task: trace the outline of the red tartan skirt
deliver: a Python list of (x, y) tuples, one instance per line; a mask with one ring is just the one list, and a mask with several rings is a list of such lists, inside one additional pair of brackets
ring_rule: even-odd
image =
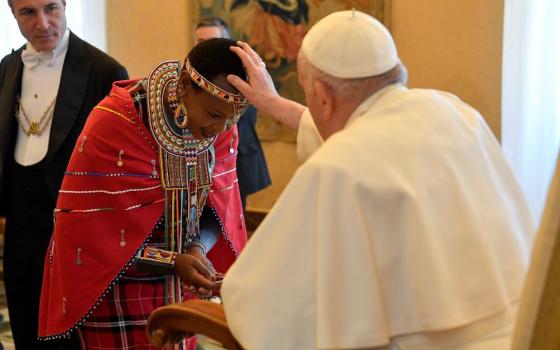
[[(168, 276), (156, 276), (142, 275), (133, 268), (116, 283), (108, 294), (94, 311), (92, 316), (82, 323), (79, 332), (83, 349), (92, 350), (123, 350), (128, 349), (143, 350), (162, 349), (150, 345), (146, 333), (147, 318), (154, 309), (169, 304), (165, 291), (165, 287), (168, 283)], [(196, 346), (196, 337), (193, 337), (176, 346), (169, 346), (163, 349), (195, 350)]]
[[(171, 281), (173, 277), (168, 275), (159, 275), (140, 272), (134, 263), (113, 286), (109, 292), (100, 302), (93, 312), (79, 328), (79, 334), (82, 348), (88, 350), (124, 350), (128, 349), (139, 350), (160, 350), (149, 343), (146, 332), (147, 320), (152, 311), (159, 307), (183, 300), (193, 299), (192, 295), (183, 293), (181, 286), (171, 289), (170, 285), (175, 285)], [(165, 233), (160, 221), (152, 233), (149, 245), (170, 251), (170, 246), (166, 245)], [(192, 337), (178, 345), (165, 347), (166, 350), (196, 350), (196, 337)], [(182, 296), (182, 298), (171, 298), (173, 294)]]

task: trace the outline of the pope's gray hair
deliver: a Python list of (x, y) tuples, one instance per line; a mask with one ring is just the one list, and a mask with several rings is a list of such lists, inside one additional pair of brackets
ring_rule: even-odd
[(9, 6), (13, 11), (13, 0), (7, 0)]
[(369, 91), (372, 90), (373, 93), (389, 85), (398, 83), (406, 85), (408, 78), (408, 73), (406, 67), (400, 62), (394, 67), (388, 71), (379, 75), (362, 78), (341, 78), (335, 77), (319, 69), (311, 64), (304, 55), (300, 52), (298, 59), (302, 61), (305, 70), (309, 80), (307, 83), (318, 80), (326, 84), (332, 90), (335, 95), (345, 99), (352, 99), (352, 96), (360, 95), (355, 92)]

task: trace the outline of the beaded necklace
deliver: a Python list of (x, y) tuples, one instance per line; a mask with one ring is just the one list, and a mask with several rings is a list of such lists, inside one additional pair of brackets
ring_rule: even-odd
[(173, 113), (178, 105), (177, 87), (180, 71), (180, 61), (167, 61), (156, 66), (147, 79), (147, 103), (149, 127), (158, 145), (160, 170), (162, 185), (165, 191), (165, 222), (166, 236), (171, 237), (175, 251), (184, 253), (189, 243), (200, 239), (199, 219), (211, 185), (211, 175), (214, 165), (213, 143), (215, 138), (202, 141), (193, 137), (188, 128), (181, 128), (176, 125)]

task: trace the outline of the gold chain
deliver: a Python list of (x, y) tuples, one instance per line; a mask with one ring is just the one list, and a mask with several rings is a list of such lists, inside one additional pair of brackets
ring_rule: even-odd
[[(17, 100), (19, 107), (16, 113), (16, 118), (21, 129), (27, 136), (34, 135), (40, 136), (53, 117), (54, 115), (54, 106), (56, 99), (56, 95), (52, 100), (39, 121), (34, 120), (32, 121), (29, 117), (22, 104), (19, 96), (18, 95)], [(19, 115), (20, 108), (29, 127), (27, 130), (25, 128)]]

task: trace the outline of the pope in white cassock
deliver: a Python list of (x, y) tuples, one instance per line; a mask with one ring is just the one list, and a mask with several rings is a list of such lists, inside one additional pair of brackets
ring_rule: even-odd
[[(492, 349), (507, 349), (528, 263), (534, 224), (523, 196), (498, 143), (479, 113), (454, 95), (436, 90), (409, 89), (405, 86), (406, 71), (400, 62), (392, 37), (378, 21), (363, 12), (342, 11), (320, 20), (305, 37), (298, 59), (298, 70), (309, 108), (301, 118), (297, 145), (301, 154), (313, 152), (300, 168), (224, 279), (221, 291), (227, 319), (232, 333), (246, 349)], [(246, 57), (255, 54), (249, 48)]]

